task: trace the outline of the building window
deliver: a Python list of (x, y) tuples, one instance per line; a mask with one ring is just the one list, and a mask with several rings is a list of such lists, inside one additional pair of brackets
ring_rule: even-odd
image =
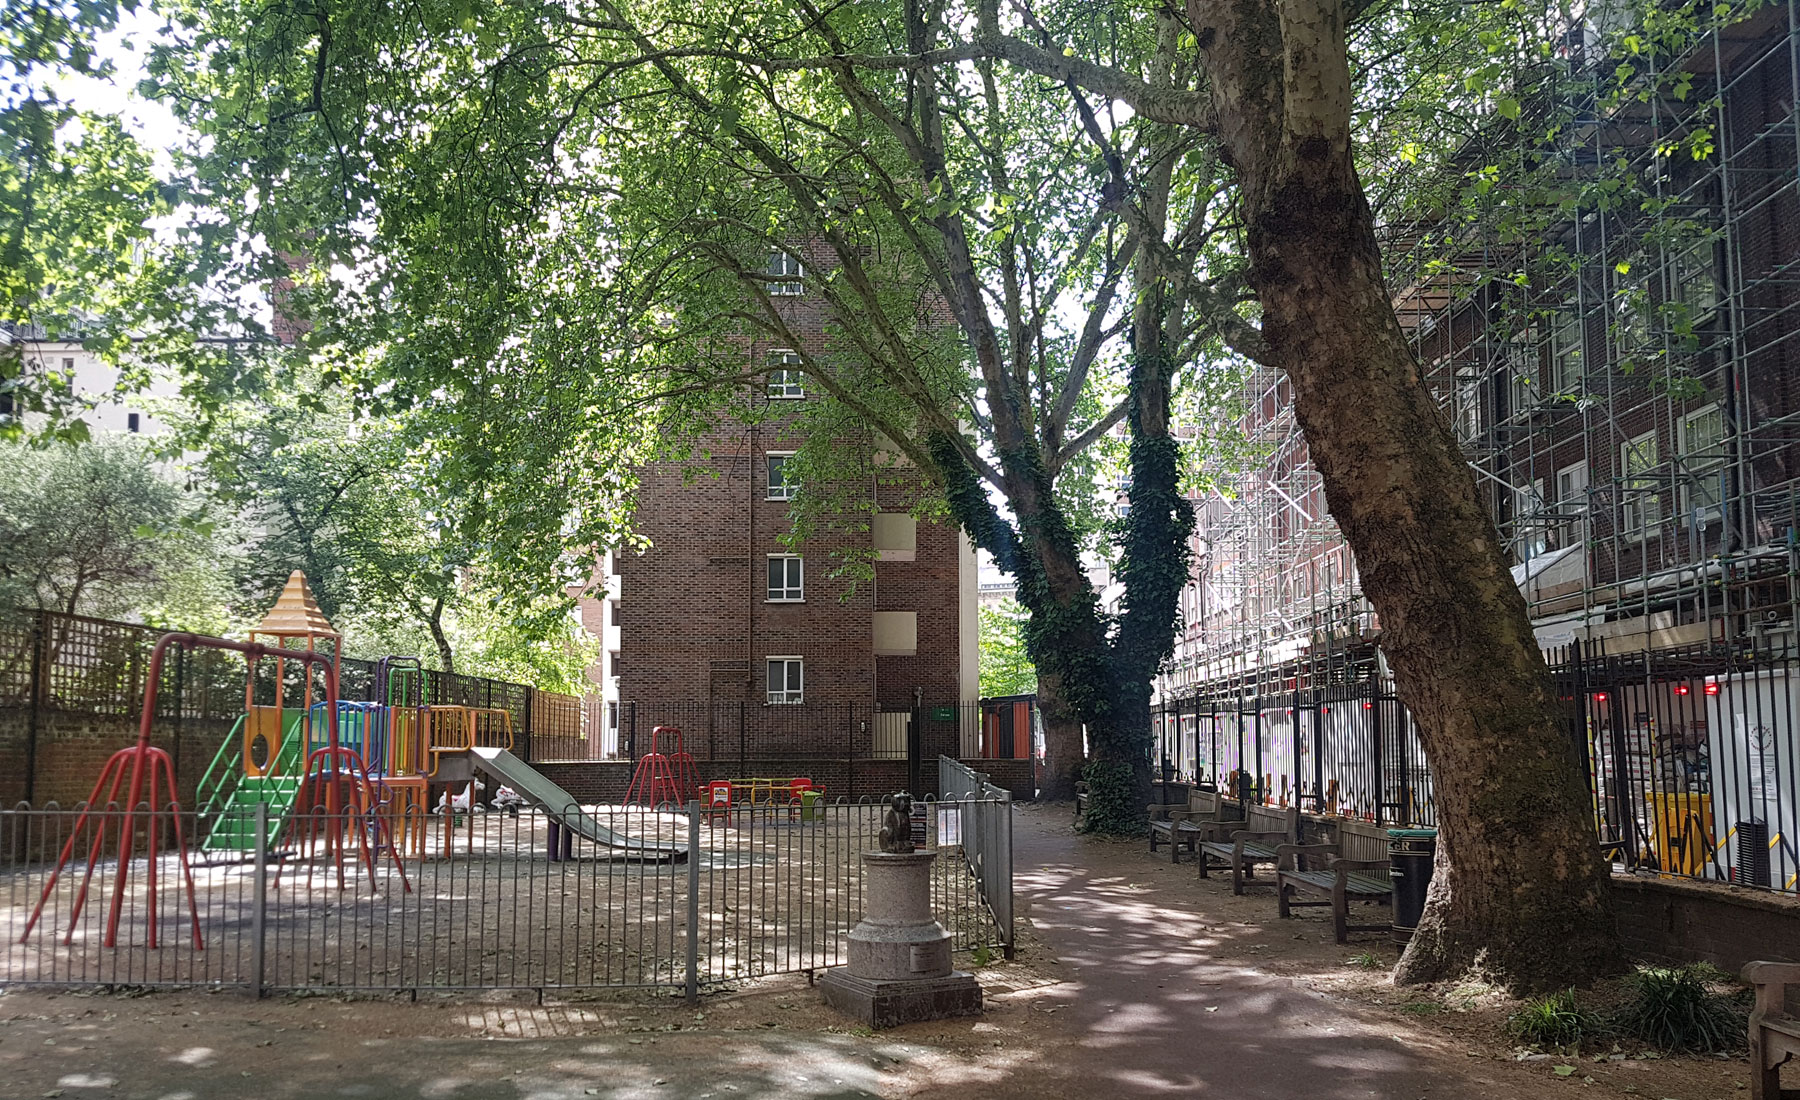
[(1633, 256), (1619, 262), (1614, 269), (1614, 287), (1611, 302), (1611, 328), (1616, 345), (1622, 354), (1628, 357), (1651, 343), (1650, 296), (1642, 274), (1646, 267), (1641, 256)]
[(803, 573), (803, 558), (798, 555), (768, 555), (768, 568), (767, 599), (771, 602), (799, 602), (804, 600)]
[(804, 293), (804, 269), (798, 258), (781, 249), (773, 249), (770, 253), (765, 273), (773, 280), (768, 285), (770, 294), (777, 296), (796, 296)]
[(1545, 482), (1542, 478), (1534, 480), (1527, 486), (1515, 489), (1513, 528), (1516, 553), (1521, 561), (1542, 555), (1548, 550), (1547, 527), (1543, 521), (1545, 506)]
[(1516, 415), (1539, 405), (1538, 377), (1540, 372), (1540, 350), (1536, 326), (1528, 326), (1524, 331), (1505, 344), (1501, 350), (1502, 364), (1510, 379), (1510, 406), (1507, 415)]
[(138, 433), (140, 430), (140, 414), (133, 412), (127, 414), (127, 430), (131, 433)]
[(1621, 496), (1621, 536), (1630, 539), (1642, 539), (1651, 535), (1660, 521), (1660, 496), (1655, 491), (1658, 482), (1653, 473), (1661, 461), (1656, 432), (1652, 431), (1625, 441), (1620, 448), (1619, 480)]
[(1684, 520), (1691, 524), (1701, 524), (1719, 515), (1728, 456), (1726, 448), (1723, 412), (1719, 405), (1711, 405), (1687, 414), (1680, 423), (1679, 449), (1683, 479), (1681, 504)]
[(767, 471), (767, 500), (791, 501), (797, 496), (799, 487), (796, 473), (791, 467), (792, 453), (766, 453)]
[(771, 399), (800, 399), (805, 397), (804, 372), (800, 370), (801, 358), (796, 352), (784, 349), (772, 351), (770, 357), (772, 368), (767, 377), (767, 396)]
[(803, 702), (803, 659), (798, 656), (778, 656), (767, 658), (767, 702), (773, 704), (797, 704)]
[(75, 368), (75, 359), (71, 357), (65, 357), (62, 361), (62, 366), (64, 371), (72, 375)]
[(1676, 255), (1671, 262), (1670, 297), (1685, 306), (1689, 321), (1696, 321), (1712, 313), (1718, 305), (1719, 290), (1715, 264), (1713, 241), (1708, 237), (1694, 243)]
[(1481, 392), (1480, 379), (1465, 377), (1457, 380), (1454, 398), (1454, 426), (1460, 442), (1467, 443), (1475, 441), (1481, 432)]
[(1579, 394), (1583, 387), (1584, 320), (1579, 315), (1565, 320), (1558, 325), (1553, 336), (1552, 355), (1552, 386), (1557, 394)]
[(1558, 470), (1556, 477), (1556, 508), (1558, 516), (1559, 546), (1564, 547), (1580, 544), (1586, 540), (1585, 518), (1588, 507), (1588, 466), (1584, 460)]

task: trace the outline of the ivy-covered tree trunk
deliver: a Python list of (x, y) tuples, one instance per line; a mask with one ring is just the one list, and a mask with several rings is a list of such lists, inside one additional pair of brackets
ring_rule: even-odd
[(1068, 801), (1074, 798), (1076, 782), (1081, 779), (1086, 762), (1083, 725), (1080, 719), (1069, 709), (1062, 696), (1059, 684), (1054, 674), (1039, 673), (1037, 688), (1038, 708), (1044, 730), (1045, 749), (1044, 764), (1038, 795), (1042, 799), (1054, 801)]
[(1426, 387), (1390, 304), (1369, 208), (1351, 157), (1345, 11), (1339, 0), (1189, 0), (1189, 11), (1211, 78), (1221, 140), (1238, 173), (1247, 240), (1269, 353), (1293, 382), (1296, 412), (1334, 517), (1356, 556), (1364, 591), (1380, 616), (1383, 646), (1433, 766), (1439, 829), (1438, 862), (1422, 926), (1402, 959), (1398, 979), (1417, 982), (1456, 974), (1478, 958), (1518, 989), (1564, 987), (1617, 964), (1619, 952), (1587, 794), (1520, 594), (1448, 424)]

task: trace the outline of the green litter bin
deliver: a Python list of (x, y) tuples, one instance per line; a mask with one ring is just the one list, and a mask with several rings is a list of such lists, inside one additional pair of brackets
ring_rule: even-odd
[(801, 791), (801, 808), (800, 817), (802, 821), (814, 821), (823, 820), (823, 813), (821, 804), (822, 792), (814, 790)]
[(1421, 919), (1433, 870), (1438, 831), (1428, 828), (1395, 828), (1388, 830), (1390, 870), (1393, 887), (1393, 921), (1392, 940), (1397, 945), (1403, 946), (1410, 941)]

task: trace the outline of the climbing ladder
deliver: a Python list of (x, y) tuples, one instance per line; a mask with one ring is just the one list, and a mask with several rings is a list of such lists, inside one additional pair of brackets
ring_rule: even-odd
[(288, 715), (280, 747), (259, 776), (244, 775), (241, 733), (245, 718), (241, 715), (201, 780), (197, 793), (203, 815), (213, 822), (200, 847), (205, 852), (249, 852), (255, 849), (255, 808), (258, 803), (268, 803), (270, 827), (269, 843), (272, 847), (280, 837), (290, 817), (301, 782), (301, 742), (305, 713), (299, 710)]

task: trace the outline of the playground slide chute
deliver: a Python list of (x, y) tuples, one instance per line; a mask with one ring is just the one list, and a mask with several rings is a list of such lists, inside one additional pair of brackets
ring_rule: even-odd
[(540, 807), (553, 819), (579, 836), (603, 846), (628, 852), (643, 853), (646, 858), (685, 860), (688, 853), (685, 845), (647, 841), (616, 832), (582, 809), (575, 798), (543, 774), (505, 749), (478, 746), (471, 749), (474, 766), (515, 790), (529, 802)]

